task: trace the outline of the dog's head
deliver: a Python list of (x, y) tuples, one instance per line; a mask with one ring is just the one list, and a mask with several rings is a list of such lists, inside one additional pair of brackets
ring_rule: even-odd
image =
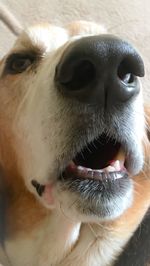
[(103, 220), (115, 218), (123, 213), (131, 204), (133, 192), (132, 176), (138, 173), (143, 168), (143, 141), (145, 134), (145, 125), (141, 87), (138, 77), (144, 76), (144, 66), (141, 58), (135, 49), (125, 41), (105, 33), (103, 28), (92, 23), (78, 22), (70, 25), (64, 29), (48, 25), (33, 27), (21, 34), (10, 53), (3, 58), (0, 65), (0, 158), (3, 168), (11, 172), (13, 168), (23, 179), (28, 190), (33, 193), (47, 208), (60, 208), (68, 216), (83, 221), (99, 219)]

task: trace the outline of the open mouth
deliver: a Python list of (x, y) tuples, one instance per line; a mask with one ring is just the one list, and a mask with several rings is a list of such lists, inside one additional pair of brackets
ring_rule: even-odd
[[(66, 195), (67, 191), (72, 192), (75, 198), (76, 198), (77, 204), (76, 208), (80, 214), (92, 217), (98, 217), (105, 219), (117, 217), (130, 205), (132, 198), (132, 181), (125, 166), (126, 164), (126, 156), (121, 144), (113, 138), (109, 138), (104, 134), (103, 134), (85, 147), (71, 160), (65, 169), (60, 175), (58, 179), (60, 188)], [(48, 199), (51, 191), (51, 185), (42, 185), (32, 179), (32, 184), (35, 188), (39, 196)]]
[(78, 178), (93, 179), (101, 181), (105, 179), (111, 178), (116, 179), (123, 178), (124, 174), (126, 173), (127, 175), (127, 170), (125, 167), (125, 153), (122, 148), (121, 144), (115, 140), (107, 137), (106, 137), (105, 133), (97, 139), (90, 143), (79, 153), (75, 156), (75, 157), (69, 164), (66, 168), (62, 175), (63, 179), (68, 179), (71, 177)]
[[(92, 180), (100, 183), (103, 185), (106, 181), (108, 184), (108, 181), (112, 183), (116, 180), (128, 177), (128, 173), (125, 164), (125, 153), (123, 150), (121, 143), (117, 142), (114, 138), (109, 138), (104, 134), (90, 143), (78, 153), (68, 165), (58, 179), (64, 182), (74, 180), (76, 179), (81, 180)], [(36, 189), (39, 196), (42, 196), (45, 190), (46, 186), (40, 184), (36, 181), (32, 179), (32, 184)]]
[(129, 176), (127, 168), (125, 167), (126, 163), (126, 156), (122, 146), (119, 142), (112, 138), (109, 138), (104, 134), (89, 144), (78, 153), (68, 165), (62, 174), (60, 178), (61, 183), (63, 191), (69, 191), (75, 195), (76, 195), (77, 203), (76, 208), (80, 214), (90, 217), (98, 217), (102, 219), (111, 219), (119, 216), (130, 204), (132, 200), (132, 181)]

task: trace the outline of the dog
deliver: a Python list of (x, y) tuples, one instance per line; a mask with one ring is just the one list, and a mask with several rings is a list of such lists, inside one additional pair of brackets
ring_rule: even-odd
[(11, 50), (0, 62), (0, 153), (1, 177), (0, 181), (1, 203), (1, 235), (0, 262), (5, 266), (9, 265), (18, 266), (47, 266), (51, 265), (70, 266), (112, 266), (115, 262), (138, 227), (150, 207), (150, 145), (148, 129), (150, 122), (150, 108), (143, 103), (142, 88), (139, 78), (144, 76), (144, 66), (142, 58), (132, 45), (117, 37), (108, 34), (104, 27), (91, 22), (79, 21), (70, 24), (63, 28), (47, 24), (36, 25), (22, 32)]

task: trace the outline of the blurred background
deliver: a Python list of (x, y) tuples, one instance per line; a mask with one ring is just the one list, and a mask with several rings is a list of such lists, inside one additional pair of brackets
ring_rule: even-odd
[(126, 39), (135, 45), (143, 57), (145, 64), (146, 74), (142, 81), (144, 89), (145, 100), (150, 101), (150, 0), (0, 0), (0, 58), (6, 53), (13, 44), (16, 37), (16, 33), (19, 31), (20, 25), (24, 27), (44, 21), (62, 26), (73, 20), (87, 20), (96, 22), (105, 25), (109, 33), (115, 34)]

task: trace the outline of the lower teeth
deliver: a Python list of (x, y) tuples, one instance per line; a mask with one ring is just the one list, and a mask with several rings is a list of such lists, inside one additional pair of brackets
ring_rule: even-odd
[(100, 170), (88, 168), (81, 166), (77, 166), (74, 168), (75, 172), (75, 173), (77, 176), (85, 178), (85, 177), (90, 178), (100, 179), (102, 175), (102, 173), (107, 173), (107, 174), (111, 172), (111, 173), (113, 172), (117, 172), (121, 171), (121, 162), (119, 160), (115, 160), (117, 161), (114, 161), (108, 166), (103, 169), (98, 169)]
[(116, 172), (115, 171), (117, 170), (114, 167), (110, 166), (106, 167), (108, 168), (98, 170), (94, 170), (86, 168), (79, 166), (78, 166), (76, 170), (76, 172), (77, 176), (91, 178), (99, 179), (102, 175), (102, 173)]
[(112, 161), (109, 166), (106, 167), (102, 169), (93, 169), (82, 166), (78, 166), (72, 162), (71, 162), (66, 170), (66, 172), (69, 176), (71, 174), (73, 176), (84, 178), (99, 179), (100, 181), (104, 175), (105, 174), (114, 173), (119, 177), (118, 175), (123, 168), (123, 162), (116, 160), (117, 161)]

